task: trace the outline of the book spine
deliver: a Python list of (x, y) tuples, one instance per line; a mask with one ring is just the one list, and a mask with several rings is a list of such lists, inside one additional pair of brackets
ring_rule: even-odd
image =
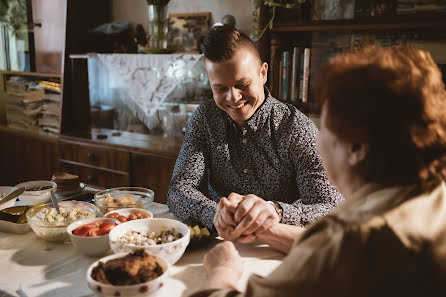
[(283, 54), (283, 60), (282, 83), (282, 99), (284, 100), (288, 100), (289, 86), (289, 53), (288, 51), (284, 51)]
[(278, 99), (282, 99), (283, 89), (283, 56), (282, 54), (280, 61), (279, 68), (279, 80), (278, 95)]
[(302, 102), (308, 102), (308, 89), (309, 83), (310, 65), (310, 61), (311, 49), (309, 48), (305, 48), (304, 52), (303, 67), (303, 73), (302, 98)]
[(278, 45), (274, 43), (273, 45), (273, 41), (272, 39), (271, 43), (270, 68), (269, 79), (269, 83), (270, 91), (273, 96), (277, 98), (278, 97), (278, 93), (279, 85), (278, 87), (279, 81), (279, 75), (278, 70), (279, 64), (279, 60), (277, 56)]
[(293, 102), (297, 102), (299, 97), (300, 74), (301, 49), (298, 47), (293, 47), (292, 66), (290, 84), (291, 88), (290, 95), (290, 101)]

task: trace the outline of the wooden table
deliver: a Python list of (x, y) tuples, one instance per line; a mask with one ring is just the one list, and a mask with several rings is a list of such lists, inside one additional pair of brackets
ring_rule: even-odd
[[(1, 269), (0, 282), (0, 297), (12, 295), (34, 297), (66, 296), (79, 297), (94, 296), (93, 292), (88, 288), (85, 274), (89, 265), (98, 259), (87, 257), (77, 253), (71, 243), (59, 244), (47, 242), (39, 238), (31, 231), (22, 235), (18, 235), (0, 232), (0, 265)], [(197, 290), (206, 279), (206, 274), (202, 264), (204, 254), (219, 241), (218, 240), (204, 247), (198, 247), (193, 250), (187, 250), (181, 259), (171, 267), (169, 279), (166, 284), (159, 292), (159, 296), (186, 296)], [(268, 246), (255, 244), (245, 245), (237, 245), (243, 260), (245, 271), (240, 283), (240, 289), (244, 289), (248, 278), (253, 273), (267, 275), (280, 264), (283, 255)], [(167, 214), (163, 216), (173, 218), (172, 214)]]

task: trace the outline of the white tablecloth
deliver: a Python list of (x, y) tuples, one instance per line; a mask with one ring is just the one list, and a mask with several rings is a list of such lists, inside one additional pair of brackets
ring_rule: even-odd
[[(0, 293), (0, 297), (9, 295), (16, 296), (40, 297), (61, 296), (70, 297), (95, 296), (87, 285), (85, 273), (89, 265), (98, 259), (84, 256), (76, 252), (71, 243), (59, 244), (50, 243), (38, 238), (32, 231), (26, 234), (18, 235), (0, 232), (0, 288), (4, 293)], [(171, 269), (169, 280), (161, 290), (159, 295), (172, 297), (179, 296), (185, 296), (197, 290), (206, 279), (206, 274), (202, 264), (204, 253), (218, 242), (217, 240), (209, 245), (192, 250), (187, 250), (183, 256)], [(279, 265), (283, 255), (266, 245), (241, 245), (237, 245), (243, 260), (245, 271), (239, 284), (241, 290), (245, 287), (247, 280), (252, 273), (267, 275)]]

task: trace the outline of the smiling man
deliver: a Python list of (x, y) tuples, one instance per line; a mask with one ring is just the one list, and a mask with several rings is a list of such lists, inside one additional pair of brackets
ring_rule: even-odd
[[(233, 27), (219, 26), (213, 28), (203, 36), (200, 47), (205, 56), (205, 65), (215, 100), (200, 105), (191, 117), (180, 153), (177, 159), (168, 193), (168, 205), (170, 210), (182, 220), (203, 225), (210, 229), (216, 228), (220, 235), (229, 240), (249, 241), (249, 235), (261, 233), (279, 222), (303, 227), (328, 212), (344, 198), (328, 181), (315, 147), (318, 130), (312, 122), (292, 105), (283, 103), (273, 98), (264, 86), (267, 80), (268, 64), (262, 62), (256, 47), (250, 38)], [(208, 197), (202, 192), (209, 192)]]

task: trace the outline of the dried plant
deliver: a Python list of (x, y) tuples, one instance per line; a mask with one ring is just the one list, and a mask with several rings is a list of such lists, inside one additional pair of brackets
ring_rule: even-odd
[[(275, 16), (276, 8), (279, 7), (289, 8), (293, 8), (307, 2), (307, 0), (253, 0), (254, 5), (255, 9), (253, 13), (253, 20), (256, 25), (258, 25), (259, 19), (258, 12), (259, 8), (262, 3), (266, 6), (270, 6), (272, 16), (265, 27), (261, 29), (257, 27), (254, 31), (255, 39), (258, 40), (262, 37), (266, 30), (272, 28)], [(312, 1), (308, 0), (311, 4), (312, 4)]]

